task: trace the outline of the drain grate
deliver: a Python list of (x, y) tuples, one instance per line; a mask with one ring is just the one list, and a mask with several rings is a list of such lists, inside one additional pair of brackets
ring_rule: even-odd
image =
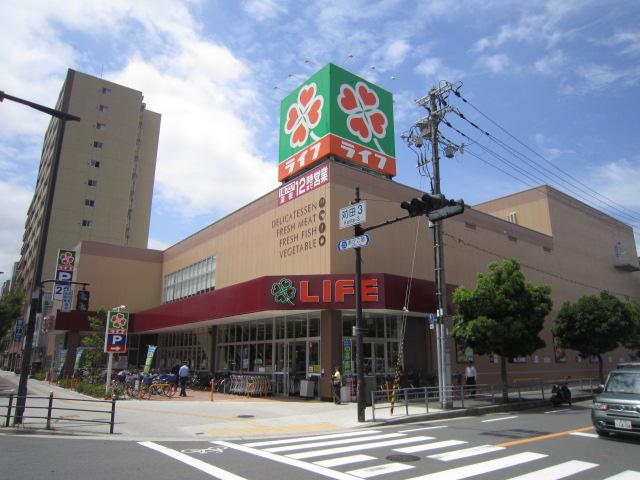
[(420, 460), (420, 457), (414, 455), (402, 454), (393, 454), (395, 455), (390, 455), (386, 457), (387, 460), (395, 462), (412, 462)]

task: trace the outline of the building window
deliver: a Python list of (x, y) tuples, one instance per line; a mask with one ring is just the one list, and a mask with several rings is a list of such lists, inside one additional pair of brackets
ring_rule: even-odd
[(163, 294), (163, 302), (168, 302), (215, 289), (216, 257), (212, 256), (201, 261), (170, 274), (164, 277)]
[(625, 256), (625, 252), (620, 242), (618, 242), (614, 247), (614, 253), (615, 257), (619, 259), (624, 257)]
[(511, 212), (507, 215), (506, 219), (511, 223), (518, 224), (516, 212)]
[(88, 186), (93, 186), (93, 187), (97, 186), (97, 180), (93, 179), (89, 179), (88, 182)]
[(93, 160), (90, 160), (89, 165), (93, 167), (98, 168), (100, 167), (100, 161), (95, 160), (91, 159)]
[(82, 225), (83, 227), (87, 227), (91, 226), (92, 222), (91, 220), (87, 219), (83, 219), (82, 221)]
[(109, 95), (111, 93), (111, 89), (107, 87), (102, 87), (101, 92), (102, 94)]
[(103, 148), (103, 144), (102, 142), (94, 141), (93, 146), (93, 147), (97, 149), (101, 149)]
[(96, 124), (96, 129), (99, 130), (105, 130), (106, 128), (106, 124), (98, 122)]
[(100, 104), (99, 107), (99, 111), (102, 112), (107, 112), (109, 107), (106, 105)]
[(93, 207), (95, 203), (94, 200), (90, 199), (85, 199), (85, 201), (84, 205), (86, 206)]

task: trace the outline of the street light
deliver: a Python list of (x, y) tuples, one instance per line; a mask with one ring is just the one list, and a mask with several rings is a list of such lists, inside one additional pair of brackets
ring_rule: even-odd
[(55, 152), (51, 167), (51, 171), (39, 237), (38, 253), (35, 260), (35, 269), (31, 288), (32, 292), (25, 335), (25, 345), (21, 364), (20, 377), (18, 389), (14, 424), (21, 424), (25, 407), (27, 391), (27, 384), (31, 363), (32, 346), (36, 320), (36, 313), (40, 308), (42, 297), (42, 287), (40, 280), (42, 273), (55, 186), (60, 159), (66, 121), (81, 121), (80, 117), (6, 94), (4, 91), (0, 91), (0, 103), (5, 99), (20, 103), (50, 115), (60, 120), (60, 127), (57, 135)]

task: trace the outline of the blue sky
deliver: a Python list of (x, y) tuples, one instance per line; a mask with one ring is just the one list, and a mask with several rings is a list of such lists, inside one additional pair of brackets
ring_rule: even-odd
[[(394, 96), (398, 182), (426, 189), (416, 167), (416, 156), (399, 139), (425, 112), (412, 103), (440, 81), (462, 82), (460, 93), (471, 103), (453, 102), (465, 116), (485, 131), (519, 149), (533, 165), (501, 150), (498, 144), (457, 116), (450, 116), (452, 124), (488, 149), (476, 144), (442, 164), (443, 191), (449, 196), (474, 204), (547, 182), (632, 225), (640, 239), (640, 153), (638, 148), (640, 92), (640, 5), (636, 0), (478, 1), (330, 1), (108, 1), (4, 1), (0, 25), (0, 90), (53, 107), (68, 66), (143, 91), (148, 108), (163, 114), (151, 224), (150, 247), (163, 249), (276, 187), (279, 101), (305, 78), (330, 61), (390, 90)], [(7, 273), (18, 258), (26, 213), (34, 188), (47, 117), (25, 107), (4, 102), (0, 106), (0, 270)], [(454, 141), (463, 140), (444, 125), (442, 132)], [(522, 166), (519, 172), (503, 160)]]

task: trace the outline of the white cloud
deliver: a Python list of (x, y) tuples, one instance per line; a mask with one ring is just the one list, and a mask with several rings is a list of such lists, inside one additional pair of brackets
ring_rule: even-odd
[(503, 54), (498, 54), (494, 55), (481, 57), (477, 62), (475, 66), (479, 66), (485, 68), (494, 73), (502, 73), (510, 64), (509, 58)]
[(559, 50), (557, 50), (548, 55), (547, 55), (539, 59), (534, 63), (534, 67), (537, 72), (546, 75), (550, 75), (559, 73), (560, 69), (566, 64), (567, 60), (563, 52)]
[(564, 156), (575, 154), (575, 151), (568, 148), (561, 148), (551, 145), (554, 141), (542, 133), (537, 133), (534, 137), (535, 142), (536, 146), (536, 150), (540, 151), (543, 157), (550, 161), (558, 159)]
[(619, 52), (622, 54), (633, 55), (640, 54), (640, 31), (627, 31), (623, 32), (618, 32), (609, 39), (602, 43), (609, 45), (613, 45), (615, 46), (620, 45), (624, 48)]
[(163, 251), (170, 247), (172, 245), (168, 243), (151, 237), (148, 240), (148, 248)]
[(245, 12), (259, 21), (269, 20), (273, 19), (286, 12), (286, 7), (278, 3), (274, 0), (249, 0), (243, 3), (243, 9)]
[(0, 180), (0, 195), (3, 207), (0, 216), (0, 270), (8, 274), (12, 271), (13, 263), (19, 260), (22, 239), (27, 210), (31, 200), (33, 192), (32, 189), (13, 182), (10, 180)]
[(615, 68), (605, 64), (596, 64), (590, 63), (576, 68), (575, 73), (577, 79), (571, 83), (564, 83), (561, 88), (561, 93), (568, 94), (581, 95), (589, 93), (602, 91), (613, 85), (624, 87), (631, 87), (640, 83), (640, 66), (632, 66), (628, 68)]
[(415, 67), (415, 71), (432, 81), (447, 80), (451, 82), (455, 82), (459, 80), (464, 76), (463, 72), (457, 69), (445, 66), (440, 58), (432, 57), (430, 58), (426, 58)]
[(638, 194), (638, 187), (640, 184), (640, 157), (631, 160), (623, 158), (617, 161), (610, 162), (591, 170), (591, 183), (597, 186), (595, 189), (607, 197), (619, 204), (631, 208), (636, 209), (640, 208), (640, 197)]

